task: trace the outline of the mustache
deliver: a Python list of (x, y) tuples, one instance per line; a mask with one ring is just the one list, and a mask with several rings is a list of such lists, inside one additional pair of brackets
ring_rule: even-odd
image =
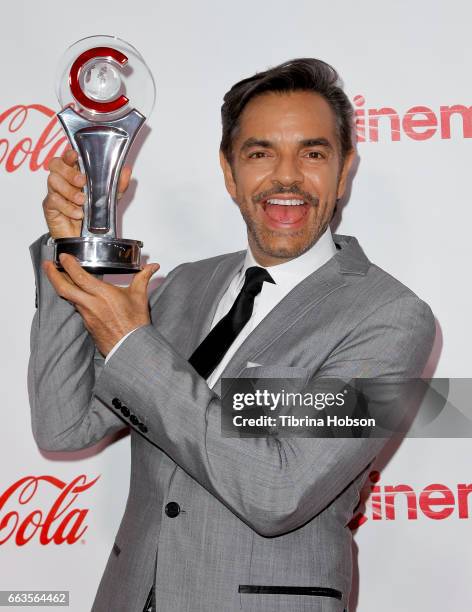
[(281, 185), (266, 191), (258, 193), (251, 198), (253, 203), (256, 204), (275, 195), (284, 194), (289, 194), (299, 196), (305, 200), (305, 201), (314, 206), (318, 206), (319, 202), (319, 198), (309, 193), (302, 190), (296, 185), (288, 187), (284, 187)]

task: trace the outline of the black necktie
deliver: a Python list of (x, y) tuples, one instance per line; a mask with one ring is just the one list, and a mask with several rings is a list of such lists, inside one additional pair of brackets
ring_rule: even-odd
[(205, 380), (213, 371), (220, 362), (235, 339), (251, 317), (253, 310), (255, 297), (260, 293), (264, 282), (276, 283), (264, 268), (256, 267), (251, 267), (246, 270), (244, 284), (231, 309), (214, 327), (196, 349), (188, 361)]

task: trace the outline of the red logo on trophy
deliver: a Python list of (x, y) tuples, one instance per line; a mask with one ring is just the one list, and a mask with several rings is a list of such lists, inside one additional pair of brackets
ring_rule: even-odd
[(126, 42), (111, 36), (94, 36), (77, 41), (65, 53), (58, 68), (57, 87), (57, 97), (63, 109), (57, 115), (71, 144), (78, 155), (80, 169), (87, 177), (85, 190), (86, 199), (81, 236), (56, 239), (54, 260), (57, 267), (62, 270), (58, 255), (64, 252), (74, 255), (85, 269), (95, 273), (132, 273), (140, 270), (141, 241), (116, 237), (116, 200), (118, 180), (126, 157), (137, 134), (152, 110), (155, 99), (155, 86), (152, 74), (138, 51)]

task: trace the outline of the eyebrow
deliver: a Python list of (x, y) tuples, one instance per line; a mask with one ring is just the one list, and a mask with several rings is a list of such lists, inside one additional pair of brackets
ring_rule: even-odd
[(304, 147), (312, 147), (321, 146), (329, 149), (333, 149), (333, 147), (329, 140), (325, 138), (309, 138), (311, 139), (306, 139), (301, 141), (300, 144)]
[(269, 148), (273, 145), (270, 141), (253, 137), (250, 137), (242, 144), (241, 149), (243, 151), (253, 147)]
[[(255, 138), (256, 137), (250, 137), (243, 143), (241, 147), (241, 151), (245, 151), (253, 147), (269, 148), (273, 146), (272, 142), (268, 140)], [(312, 147), (321, 146), (333, 150), (333, 146), (328, 139), (322, 137), (320, 138), (311, 138), (302, 140), (298, 143), (303, 147)]]

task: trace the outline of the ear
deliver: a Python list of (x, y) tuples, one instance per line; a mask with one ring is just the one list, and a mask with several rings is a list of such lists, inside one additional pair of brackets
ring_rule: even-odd
[(353, 148), (345, 157), (343, 165), (338, 183), (337, 192), (337, 199), (341, 198), (344, 194), (346, 189), (347, 180), (353, 163), (356, 155), (356, 152)]
[(230, 196), (234, 199), (236, 196), (236, 184), (233, 176), (233, 172), (230, 164), (221, 150), (220, 149), (219, 155), (220, 161), (220, 165), (222, 169), (226, 188)]

